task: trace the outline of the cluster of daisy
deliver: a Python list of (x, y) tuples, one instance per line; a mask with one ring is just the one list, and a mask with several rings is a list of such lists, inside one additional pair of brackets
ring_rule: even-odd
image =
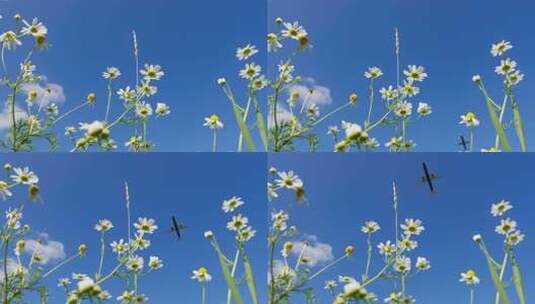
[(379, 269), (377, 274), (371, 275), (373, 250), (372, 243), (372, 235), (376, 234), (381, 228), (377, 222), (373, 221), (366, 221), (360, 230), (367, 236), (367, 247), (368, 245), (366, 264), (364, 272), (360, 281), (353, 277), (347, 276), (339, 276), (338, 282), (343, 285), (343, 291), (336, 295), (334, 291), (338, 284), (335, 280), (326, 281), (325, 288), (333, 295), (335, 304), (349, 303), (353, 301), (362, 301), (367, 303), (377, 300), (377, 295), (369, 291), (368, 287), (381, 278), (389, 278), (400, 282), (399, 287), (390, 293), (384, 300), (385, 303), (412, 303), (415, 301), (406, 291), (407, 279), (415, 273), (426, 271), (431, 268), (431, 263), (427, 258), (419, 256), (415, 259), (414, 265), (408, 253), (414, 250), (418, 247), (418, 242), (413, 238), (420, 235), (424, 230), (422, 221), (408, 218), (404, 223), (400, 225), (401, 233), (395, 242), (389, 240), (378, 243), (377, 249), (383, 265)]
[[(7, 130), (5, 138), (0, 142), (3, 148), (13, 151), (29, 151), (33, 149), (34, 141), (38, 139), (43, 139), (49, 143), (51, 150), (56, 147), (57, 138), (50, 130), (56, 123), (82, 106), (68, 111), (64, 115), (59, 115), (59, 106), (52, 102), (48, 103), (49, 95), (55, 94), (55, 88), (47, 84), (44, 76), (38, 74), (36, 66), (31, 60), (37, 51), (47, 49), (48, 45), (47, 39), (48, 29), (42, 22), (35, 18), (30, 21), (24, 19), (18, 14), (13, 17), (16, 29), (8, 30), (0, 35), (2, 68), (4, 73), (0, 80), (0, 85), (5, 86), (9, 93), (4, 106), (8, 117), (9, 128)], [(5, 59), (8, 51), (14, 51), (18, 48), (24, 48), (23, 44), (24, 40), (30, 40), (26, 55), (24, 56), (15, 72), (11, 74)], [(40, 86), (44, 86), (44, 89), (36, 89)], [(18, 100), (21, 94), (24, 100)]]
[[(74, 113), (86, 107), (94, 105), (97, 98), (94, 92), (89, 93), (85, 99), (77, 105), (61, 114), (57, 103), (49, 102), (58, 92), (56, 87), (47, 83), (46, 78), (36, 73), (37, 67), (30, 61), (37, 50), (47, 49), (48, 45), (47, 40), (48, 28), (35, 17), (31, 22), (24, 20), (18, 13), (14, 18), (18, 30), (9, 30), (0, 35), (0, 41), (2, 49), (2, 66), (5, 76), (0, 79), (0, 85), (5, 85), (10, 93), (6, 99), (5, 109), (9, 116), (9, 128), (6, 134), (6, 138), (0, 143), (4, 148), (14, 151), (32, 151), (35, 147), (35, 140), (40, 139), (45, 140), (49, 145), (51, 150), (57, 148), (58, 137), (54, 128), (58, 123)], [(112, 81), (122, 76), (120, 70), (114, 67), (108, 67), (102, 76), (108, 81), (108, 88), (106, 113), (103, 119), (90, 122), (81, 122), (78, 127), (72, 126), (65, 127), (64, 133), (72, 142), (74, 146), (73, 151), (83, 151), (94, 145), (106, 150), (111, 150), (117, 148), (115, 142), (110, 135), (111, 128), (119, 124), (134, 125), (134, 135), (124, 144), (130, 149), (136, 151), (146, 151), (153, 147), (146, 137), (147, 122), (151, 116), (163, 117), (170, 113), (170, 107), (162, 102), (158, 102), (154, 107), (145, 100), (158, 92), (154, 82), (160, 79), (164, 74), (160, 66), (146, 64), (139, 72), (134, 90), (128, 86), (118, 91), (117, 95), (123, 102), (124, 111), (111, 120), (110, 115), (113, 96), (112, 89)], [(16, 73), (11, 78), (4, 56), (5, 51), (11, 51), (22, 45), (25, 38), (32, 38), (33, 42)], [(134, 33), (134, 38), (136, 61), (138, 57), (137, 42)], [(23, 94), (24, 100), (16, 99)], [(76, 135), (79, 131), (83, 135)]]
[[(140, 255), (141, 251), (145, 251), (150, 247), (151, 243), (147, 237), (154, 233), (158, 228), (154, 220), (146, 217), (140, 217), (137, 222), (133, 223), (134, 235), (129, 235), (126, 241), (122, 238), (109, 244), (110, 247), (115, 256), (116, 266), (111, 269), (106, 275), (104, 272), (104, 259), (106, 251), (105, 238), (114, 227), (113, 223), (107, 219), (101, 219), (95, 224), (94, 228), (100, 235), (100, 243), (101, 243), (99, 264), (98, 269), (94, 277), (87, 274), (79, 273), (73, 273), (72, 278), (77, 284), (72, 284), (70, 278), (61, 278), (58, 282), (58, 286), (64, 288), (67, 293), (67, 298), (66, 303), (71, 304), (78, 304), (85, 300), (93, 302), (107, 300), (112, 298), (111, 292), (105, 290), (101, 287), (104, 283), (114, 278), (118, 278), (124, 280), (125, 286), (124, 290), (116, 296), (116, 300), (123, 304), (132, 303), (146, 303), (147, 297), (139, 291), (139, 279), (151, 272), (163, 267), (163, 262), (158, 256), (149, 256), (148, 262)], [(126, 186), (127, 207), (129, 212), (130, 205), (129, 200), (128, 188)]]
[[(506, 281), (505, 277), (508, 265), (512, 270), (512, 280), (514, 284), (517, 295), (520, 299), (525, 299), (523, 288), (523, 280), (516, 256), (515, 252), (515, 248), (524, 240), (525, 236), (519, 229), (516, 222), (509, 217), (504, 217), (513, 207), (509, 201), (501, 200), (496, 203), (492, 204), (490, 212), (493, 217), (499, 218), (499, 223), (495, 228), (495, 232), (499, 235), (503, 237), (503, 258), (501, 264), (494, 259), (480, 234), (475, 234), (472, 239), (479, 247), (485, 256), (497, 291), (496, 298), (497, 304), (501, 297), (508, 297), (506, 290)], [(476, 275), (475, 271), (471, 270), (461, 273), (460, 281), (465, 283), (471, 287), (471, 298), (473, 298), (474, 286), (480, 283), (480, 279)], [(509, 303), (508, 299), (502, 299), (505, 303)]]
[[(246, 81), (247, 85), (246, 91), (245, 102), (240, 102), (239, 97), (235, 95), (230, 85), (225, 78), (221, 78), (217, 79), (217, 83), (222, 89), (232, 108), (235, 119), (240, 132), (239, 133), (237, 144), (237, 151), (242, 152), (244, 141), (249, 151), (256, 151), (256, 145), (251, 133), (251, 122), (250, 116), (254, 115), (254, 127), (258, 130), (265, 151), (267, 148), (267, 132), (264, 115), (260, 104), (257, 99), (259, 92), (268, 86), (270, 82), (265, 75), (262, 74), (262, 67), (251, 59), (259, 52), (256, 46), (251, 44), (246, 45), (236, 49), (236, 58), (245, 65), (239, 72), (239, 77)], [(223, 124), (218, 114), (213, 114), (205, 119), (204, 126), (213, 131), (213, 149), (215, 152), (216, 138), (216, 130), (223, 128)]]
[(272, 167), (269, 170), (269, 175), (274, 179), (267, 183), (267, 189), (268, 201), (271, 201), (279, 196), (278, 191), (284, 189), (289, 190), (294, 192), (296, 201), (299, 202), (303, 201), (305, 198), (305, 190), (303, 182), (293, 171), (278, 171), (276, 168)]
[[(486, 149), (482, 149), (482, 152), (498, 152), (502, 149), (507, 151), (511, 150), (510, 144), (505, 131), (507, 124), (505, 117), (506, 109), (510, 106), (513, 116), (513, 122), (520, 146), (523, 152), (527, 149), (524, 133), (524, 128), (520, 113), (519, 106), (513, 91), (516, 86), (524, 79), (524, 74), (517, 68), (517, 62), (510, 58), (505, 56), (507, 52), (513, 48), (513, 45), (508, 41), (503, 40), (492, 45), (490, 52), (492, 55), (500, 60), (498, 65), (494, 69), (495, 73), (503, 78), (503, 85), (504, 95), (503, 102), (499, 104), (495, 102), (488, 92), (480, 75), (474, 75), (472, 78), (473, 82), (478, 86), (484, 97), (487, 105), (492, 123), (495, 129), (496, 135), (494, 145)], [(463, 124), (470, 128), (477, 127), (479, 123), (474, 114), (470, 112), (465, 115), (461, 116), (460, 124)], [(471, 136), (473, 140), (473, 134)]]
[[(97, 120), (85, 123), (80, 123), (78, 128), (72, 126), (66, 127), (65, 133), (75, 145), (74, 151), (84, 151), (88, 149), (92, 146), (96, 146), (106, 150), (113, 150), (117, 148), (116, 142), (111, 136), (111, 129), (120, 124), (124, 124), (133, 127), (133, 134), (124, 144), (130, 151), (150, 151), (154, 145), (148, 140), (147, 130), (150, 119), (154, 117), (161, 118), (170, 114), (170, 108), (166, 103), (160, 102), (156, 102), (155, 107), (146, 100), (152, 98), (158, 91), (158, 87), (154, 84), (164, 76), (164, 72), (160, 65), (145, 64), (144, 68), (140, 69), (134, 87), (126, 86), (117, 91), (116, 95), (122, 103), (122, 108), (115, 118), (111, 118), (112, 114), (112, 105), (116, 102), (112, 91), (114, 82), (122, 75), (119, 69), (115, 67), (109, 67), (102, 73), (102, 77), (108, 82), (107, 89), (107, 102), (105, 115), (103, 120)], [(92, 92), (88, 97), (88, 101), (92, 99), (94, 103), (95, 96)], [(134, 42), (137, 55), (137, 41), (134, 33)], [(79, 130), (83, 134), (77, 138), (76, 134)]]
[[(268, 240), (271, 254), (269, 269), (269, 303), (274, 304), (287, 303), (292, 295), (298, 293), (302, 293), (307, 300), (313, 300), (313, 291), (306, 286), (316, 278), (342, 261), (352, 256), (354, 252), (354, 246), (347, 246), (344, 250), (341, 256), (318, 270), (314, 271), (315, 263), (313, 263), (310, 255), (312, 242), (306, 238), (304, 240), (300, 240), (298, 235), (297, 228), (289, 223), (290, 216), (286, 211), (277, 209), (272, 209)], [(301, 179), (292, 171), (279, 171), (274, 168), (270, 168), (269, 172), (273, 179), (268, 185), (268, 196), (270, 201), (280, 197), (277, 190), (286, 189), (293, 193), (295, 199), (298, 203), (304, 199), (304, 185)], [(280, 249), (280, 258), (275, 259), (274, 255), (279, 247)]]
[[(241, 276), (237, 273), (240, 265), (244, 268), (244, 277), (250, 292), (252, 303), (257, 303), (256, 293), (257, 293), (254, 276), (246, 249), (247, 243), (256, 236), (256, 232), (250, 224), (247, 217), (237, 212), (245, 203), (241, 197), (233, 196), (222, 202), (221, 208), (224, 213), (232, 216), (230, 221), (226, 223), (226, 228), (230, 231), (235, 233), (235, 247), (236, 251), (233, 258), (229, 258), (223, 251), (219, 244), (213, 231), (209, 230), (204, 232), (204, 238), (209, 241), (212, 246), (219, 257), (219, 261), (225, 275), (226, 282), (228, 286), (227, 302), (230, 303), (231, 299), (235, 299), (237, 303), (242, 297), (237, 287), (241, 280), (237, 279)], [(202, 303), (206, 304), (206, 283), (210, 282), (213, 278), (205, 267), (201, 267), (193, 271), (193, 276), (190, 278), (197, 281), (202, 285)]]
[[(86, 246), (82, 244), (77, 252), (48, 270), (45, 269), (46, 239), (33, 240), (29, 236), (31, 229), (30, 225), (23, 223), (23, 210), (26, 204), (22, 204), (16, 208), (8, 208), (5, 213), (5, 222), (0, 230), (0, 236), (4, 254), (3, 259), (7, 272), (1, 271), (0, 276), (2, 283), (0, 289), (0, 297), (4, 303), (14, 303), (24, 302), (28, 293), (41, 289), (45, 291), (40, 297), (46, 297), (45, 279), (54, 273), (64, 265), (85, 254)], [(16, 188), (25, 187), (31, 201), (35, 201), (39, 194), (39, 177), (27, 167), (14, 167), (9, 164), (5, 164), (4, 169), (8, 174), (8, 179), (0, 179), (0, 196), (4, 201), (12, 198), (16, 193)]]
[[(385, 145), (390, 151), (411, 151), (415, 145), (412, 140), (407, 138), (407, 128), (413, 116), (413, 104), (410, 100), (421, 93), (417, 83), (423, 82), (428, 76), (423, 66), (413, 65), (409, 65), (403, 72), (405, 78), (402, 84), (399, 83), (395, 86), (382, 87), (379, 91), (384, 104), (383, 107), (384, 111), (375, 122), (373, 119), (373, 108), (375, 101), (375, 83), (383, 74), (382, 70), (378, 67), (371, 67), (364, 73), (364, 77), (369, 80), (369, 99), (368, 114), (363, 127), (359, 124), (342, 121), (342, 128), (345, 132), (345, 136), (341, 139), (338, 138), (339, 129), (336, 126), (330, 127), (328, 133), (333, 136), (335, 143), (334, 151), (347, 151), (352, 148), (356, 148), (370, 150), (377, 149), (380, 145), (377, 139), (369, 136), (369, 132), (380, 125), (393, 125), (398, 134), (392, 137)], [(425, 102), (419, 102), (416, 111), (418, 119), (428, 116), (433, 112), (431, 106)]]

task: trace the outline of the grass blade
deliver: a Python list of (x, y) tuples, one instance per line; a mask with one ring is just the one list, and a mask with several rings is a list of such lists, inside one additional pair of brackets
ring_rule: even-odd
[(511, 304), (511, 303), (505, 289), (505, 287), (503, 283), (500, 279), (498, 275), (496, 267), (493, 263), (488, 253), (485, 253), (488, 266), (491, 277), (498, 294), (500, 299), (500, 303), (503, 304)]
[(255, 151), (256, 147), (253, 140), (249, 129), (245, 122), (243, 121), (243, 117), (241, 109), (238, 106), (233, 100), (232, 104), (234, 115), (241, 133), (246, 143), (247, 147), (249, 151)]
[(519, 107), (514, 97), (512, 97), (513, 103), (512, 102), (513, 114), (514, 124), (515, 130), (521, 146), (522, 152), (526, 152), (527, 150), (527, 146), (525, 137), (524, 132), (524, 128), (520, 113)]
[(236, 282), (231, 273), (228, 267), (228, 265), (226, 261), (227, 260), (217, 245), (214, 246), (218, 255), (219, 262), (228, 287), (231, 292), (232, 297), (234, 300), (236, 304), (243, 304), (243, 302), (237, 286)]
[(517, 262), (514, 256), (512, 258), (512, 264), (513, 280), (517, 294), (520, 304), (526, 304), (524, 288), (521, 272)]
[(244, 253), (243, 256), (243, 260), (247, 283), (253, 304), (258, 304), (258, 299), (256, 290), (256, 286), (253, 273), (252, 268), (250, 264), (248, 256)]
[(255, 101), (256, 122), (260, 135), (265, 151), (269, 150), (268, 149), (268, 134), (264, 116), (256, 100)]
[(492, 123), (494, 127), (500, 143), (504, 151), (510, 151), (511, 149), (510, 145), (505, 132), (504, 128), (497, 115), (492, 102), (490, 98), (487, 94), (485, 94), (486, 102), (489, 113)]

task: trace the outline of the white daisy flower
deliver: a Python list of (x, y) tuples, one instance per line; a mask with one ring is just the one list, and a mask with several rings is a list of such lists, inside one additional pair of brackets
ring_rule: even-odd
[(383, 75), (383, 73), (380, 68), (373, 66), (375, 67), (369, 67), (367, 71), (364, 74), (365, 77), (369, 79), (376, 79)]
[(469, 271), (463, 272), (460, 274), (461, 276), (460, 282), (463, 282), (468, 285), (476, 285), (480, 283), (480, 279), (477, 277), (476, 272), (472, 270), (467, 270)]
[(202, 125), (214, 130), (216, 129), (220, 129), (224, 127), (223, 123), (218, 115), (214, 114), (209, 117), (204, 118), (205, 121), (206, 122)]
[(431, 268), (431, 264), (430, 264), (429, 260), (424, 257), (417, 257), (417, 260), (415, 265), (418, 270), (423, 271), (428, 270)]
[(422, 81), (428, 76), (423, 66), (409, 65), (407, 70), (402, 71), (406, 77), (407, 76), (408, 79), (412, 81)]
[(0, 42), (2, 43), (2, 47), (9, 50), (15, 49), (18, 46), (22, 45), (22, 43), (18, 38), (16, 34), (12, 31), (7, 31), (0, 35)]
[(499, 75), (506, 75), (515, 71), (516, 66), (517, 68), (517, 63), (509, 58), (500, 61), (500, 65), (495, 68), (495, 72)]
[(409, 218), (405, 220), (405, 223), (400, 225), (405, 234), (410, 236), (411, 235), (420, 235), (424, 230), (425, 229), (423, 225), (421, 220)]
[(136, 255), (131, 257), (127, 260), (126, 265), (127, 269), (134, 272), (138, 272), (142, 270), (144, 266), (144, 261), (142, 257)]
[(12, 196), (12, 192), (9, 189), (9, 187), (7, 183), (3, 181), (0, 181), (0, 196), (1, 196), (3, 200), (5, 200), (9, 197)]
[(155, 110), (156, 114), (160, 117), (163, 117), (168, 115), (171, 113), (170, 108), (167, 104), (160, 102), (159, 101), (156, 105), (156, 109)]
[(226, 213), (232, 212), (244, 204), (243, 200), (239, 197), (233, 196), (233, 197), (227, 200), (224, 200), (222, 206), (223, 211)]
[(459, 124), (463, 124), (468, 127), (475, 127), (479, 126), (480, 122), (477, 118), (474, 112), (468, 112), (464, 115), (462, 115), (460, 116), (461, 120), (459, 123)]
[(141, 103), (137, 103), (136, 106), (135, 110), (136, 114), (139, 118), (146, 119), (150, 116), (151, 116), (153, 112), (152, 108), (150, 104), (143, 102), (139, 102)]
[(29, 23), (25, 20), (23, 20), (23, 22), (25, 26), (22, 28), (21, 33), (24, 35), (31, 35), (35, 37), (45, 36), (48, 32), (47, 28), (44, 26), (42, 22), (39, 22), (37, 18), (34, 18), (31, 23)]
[(148, 266), (152, 269), (154, 270), (159, 269), (163, 267), (163, 262), (159, 257), (155, 256), (150, 256)]
[(421, 116), (426, 116), (431, 114), (432, 112), (432, 107), (428, 104), (424, 102), (419, 102), (418, 104), (417, 113)]
[(513, 47), (510, 42), (503, 40), (495, 44), (492, 44), (491, 51), (490, 51), (493, 56), (495, 57), (503, 55), (504, 53), (513, 48)]
[(111, 221), (110, 221), (106, 219), (102, 219), (98, 221), (98, 222), (95, 226), (95, 230), (99, 231), (100, 232), (106, 232), (113, 228), (114, 227)]
[(513, 208), (509, 201), (503, 200), (500, 201), (494, 204), (492, 204), (491, 209), (491, 214), (495, 217), (499, 216), (503, 216), (506, 212)]
[(257, 51), (256, 46), (249, 44), (248, 43), (245, 47), (241, 47), (237, 49), (236, 53), (236, 57), (240, 60), (246, 60), (248, 59), (257, 53), (258, 53), (258, 49)]
[(232, 231), (238, 231), (242, 229), (247, 226), (248, 222), (248, 218), (240, 214), (233, 216), (231, 221), (227, 223), (227, 229), (231, 230)]
[(291, 22), (286, 22), (284, 23), (283, 24), (284, 28), (281, 32), (282, 36), (296, 40), (299, 40), (299, 37), (304, 36), (308, 35), (307, 34), (306, 30), (301, 26), (300, 26), (298, 22), (290, 23)]
[(155, 80), (160, 80), (164, 75), (164, 73), (159, 65), (145, 64), (144, 69), (140, 70), (140, 74), (142, 75), (144, 80), (148, 81)]
[(154, 231), (159, 227), (155, 224), (155, 220), (143, 217), (139, 217), (137, 223), (134, 223), (134, 226), (139, 234), (146, 234), (144, 233), (150, 234), (154, 233)]
[(114, 67), (107, 67), (106, 72), (105, 70), (102, 74), (103, 78), (108, 79), (114, 79), (118, 78), (121, 74), (120, 70), (118, 68)]
[(503, 235), (507, 235), (510, 233), (514, 232), (516, 229), (517, 225), (516, 221), (512, 220), (509, 218), (505, 219), (501, 219), (500, 224), (496, 226), (495, 231), (499, 234)]
[(193, 270), (193, 276), (191, 277), (193, 280), (197, 280), (200, 283), (206, 283), (211, 281), (212, 280), (212, 276), (208, 273), (208, 271), (205, 267), (201, 267), (196, 270)]
[(368, 221), (361, 227), (361, 231), (366, 234), (371, 234), (376, 232), (380, 230), (380, 226), (377, 222), (373, 221)]
[(37, 184), (39, 181), (39, 179), (35, 173), (31, 171), (28, 167), (23, 167), (25, 168), (13, 168), (14, 174), (10, 176), (11, 178), (15, 183), (28, 185)]
[(240, 70), (239, 74), (242, 78), (246, 79), (251, 80), (259, 76), (262, 69), (261, 66), (254, 63), (246, 63), (244, 69)]

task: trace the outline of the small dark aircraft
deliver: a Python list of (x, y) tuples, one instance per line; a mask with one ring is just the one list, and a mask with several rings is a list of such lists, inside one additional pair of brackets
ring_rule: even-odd
[(468, 145), (471, 143), (465, 139), (463, 135), (460, 135), (460, 140), (458, 144), (460, 146), (462, 146), (463, 150), (463, 151), (467, 151), (468, 149)]
[(183, 224), (178, 222), (175, 216), (172, 216), (171, 219), (172, 221), (171, 232), (175, 233), (178, 240), (181, 240), (182, 238), (182, 233), (181, 231), (186, 228)]
[(437, 178), (437, 176), (429, 170), (425, 162), (422, 163), (424, 174), (425, 175), (421, 177), (421, 181), (428, 184), (429, 188), (432, 193), (435, 193), (436, 190), (433, 183), (433, 180)]

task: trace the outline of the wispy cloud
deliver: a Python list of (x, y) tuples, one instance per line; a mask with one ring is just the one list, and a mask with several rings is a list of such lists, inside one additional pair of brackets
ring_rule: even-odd
[[(11, 111), (10, 107), (6, 103), (3, 109), (0, 113), (0, 130), (3, 130), (9, 128), (12, 124), (12, 118)], [(15, 112), (15, 119), (17, 122), (21, 120), (23, 120), (27, 118), (27, 116), (26, 112), (22, 109), (18, 107), (16, 107)]]
[(288, 88), (288, 94), (293, 91), (298, 91), (300, 98), (300, 102), (306, 104), (304, 106), (314, 104), (319, 106), (326, 105), (332, 103), (331, 91), (328, 87), (322, 86), (317, 83), (314, 78), (308, 77), (304, 77), (300, 84), (293, 85)]
[(66, 98), (63, 87), (58, 84), (48, 82), (46, 76), (42, 76), (42, 81), (38, 83), (25, 84), (20, 87), (25, 94), (34, 89), (37, 93), (36, 104), (42, 107), (47, 105), (51, 103), (60, 103), (65, 102)]
[(320, 242), (316, 235), (306, 235), (304, 240), (293, 242), (294, 245), (292, 249), (292, 254), (296, 256), (300, 255), (304, 247), (304, 254), (309, 260), (309, 266), (313, 267), (319, 264), (324, 264), (334, 260), (334, 256), (332, 252), (332, 248), (329, 244)]
[(52, 240), (49, 235), (45, 233), (41, 233), (38, 240), (32, 239), (28, 239), (24, 241), (26, 241), (25, 252), (30, 255), (32, 255), (36, 249), (42, 259), (41, 264), (45, 265), (51, 261), (64, 259), (66, 256), (64, 249), (64, 245), (60, 242)]

